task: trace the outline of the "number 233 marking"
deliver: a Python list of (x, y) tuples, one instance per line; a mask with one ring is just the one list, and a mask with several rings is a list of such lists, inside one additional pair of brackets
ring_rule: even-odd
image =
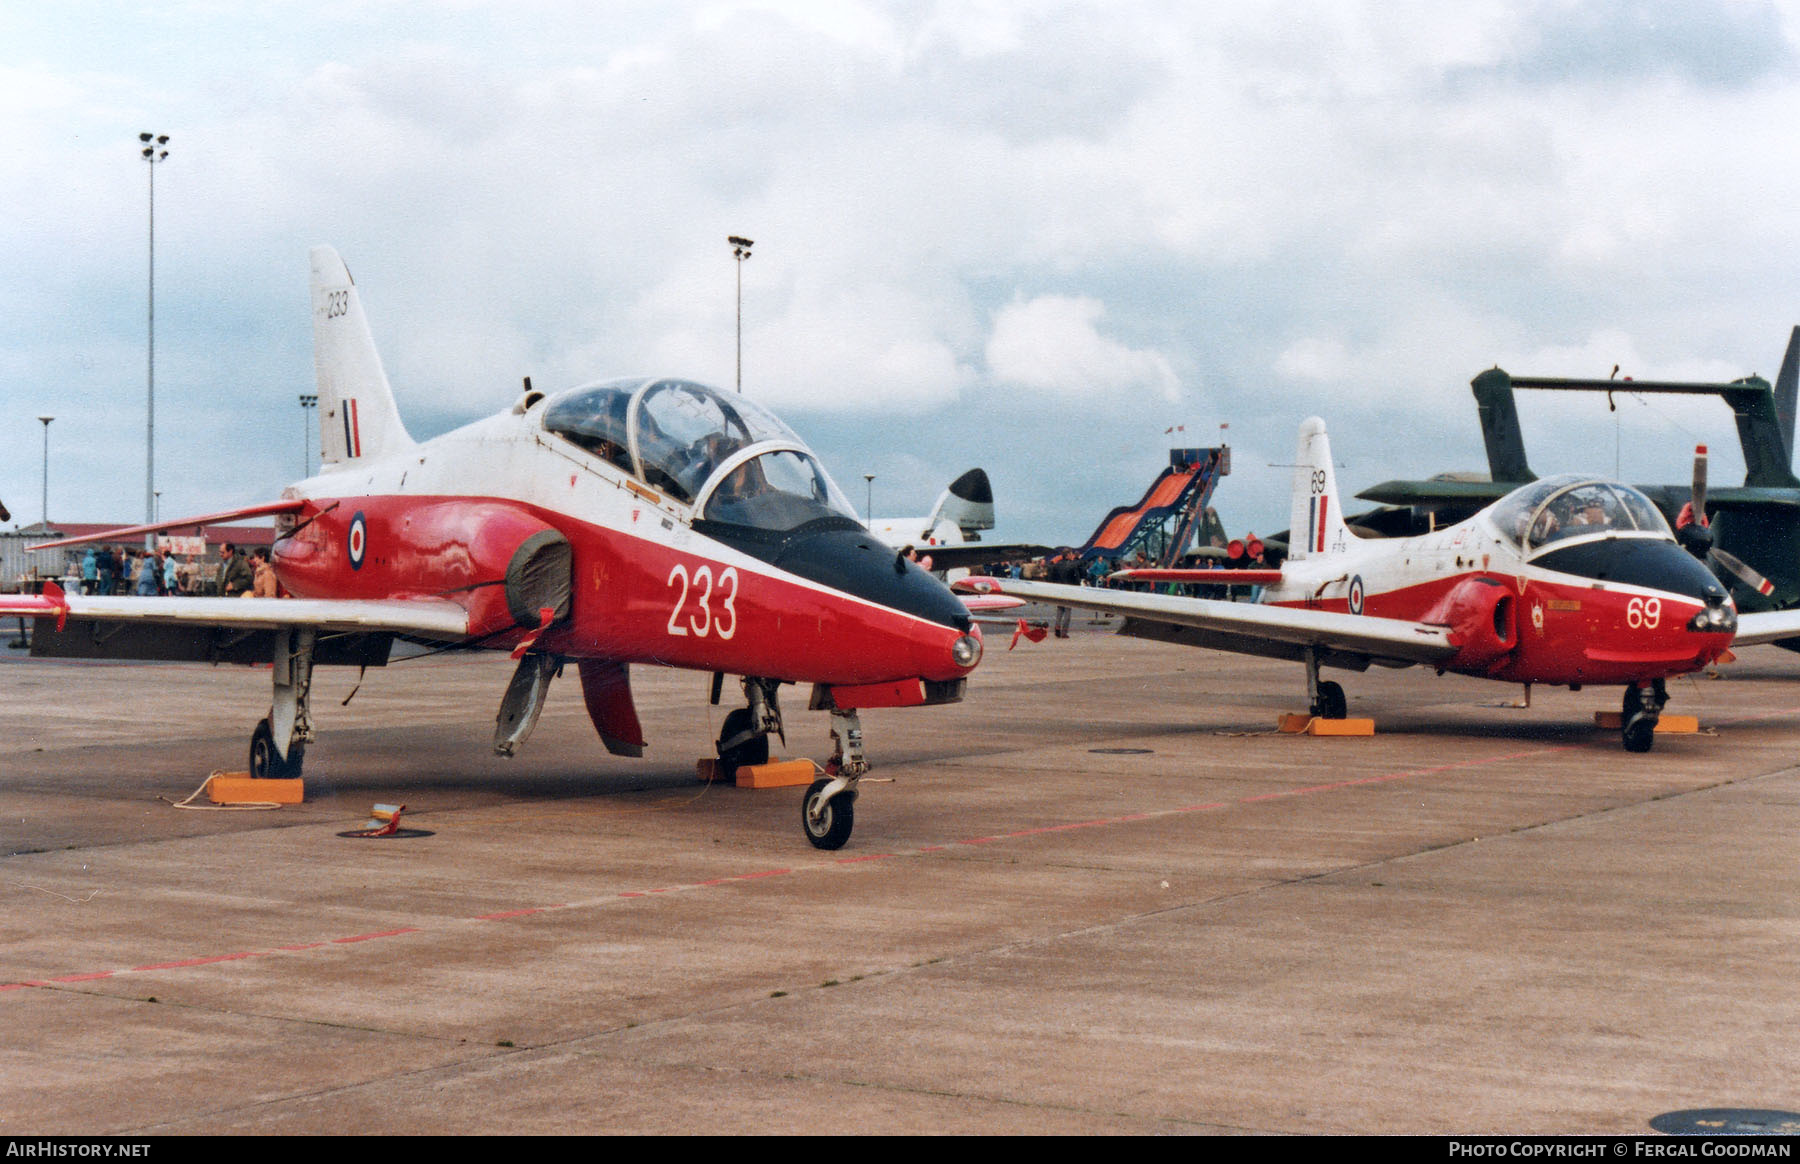
[[(735, 567), (728, 567), (719, 574), (716, 584), (710, 566), (702, 565), (694, 570), (691, 578), (685, 565), (676, 563), (668, 578), (668, 586), (680, 585), (680, 592), (667, 624), (668, 633), (673, 636), (686, 636), (691, 633), (697, 637), (707, 637), (710, 633), (728, 641), (735, 634), (737, 618), (734, 604), (740, 582)], [(690, 586), (701, 589), (697, 599), (697, 611), (683, 624), (680, 617), (688, 604)], [(712, 606), (716, 590), (719, 596), (719, 613), (715, 616)]]

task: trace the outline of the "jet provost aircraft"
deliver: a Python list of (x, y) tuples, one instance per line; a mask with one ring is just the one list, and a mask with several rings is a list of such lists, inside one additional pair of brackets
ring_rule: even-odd
[[(996, 579), (967, 579), (956, 586), (971, 593), (1003, 594), (1125, 615), (1122, 634), (1304, 662), (1312, 714), (1326, 718), (1344, 718), (1347, 703), (1340, 685), (1319, 679), (1321, 665), (1358, 670), (1415, 665), (1517, 683), (1624, 684), (1623, 744), (1629, 751), (1648, 751), (1666, 695), (1664, 679), (1699, 669), (1721, 657), (1732, 643), (1766, 642), (1800, 632), (1800, 613), (1738, 615), (1723, 585), (1677, 542), (1656, 506), (1634, 488), (1573, 474), (1523, 485), (1463, 523), (1422, 536), (1365, 541), (1344, 523), (1324, 423), (1311, 417), (1300, 428), (1291, 511), (1293, 537), (1282, 569), (1225, 574), (1233, 583), (1265, 586), (1260, 604)], [(1150, 582), (1218, 583), (1218, 571), (1125, 570), (1113, 577)]]
[[(1520, 377), (1493, 367), (1471, 380), (1489, 464), (1487, 479), (1438, 477), (1427, 481), (1387, 481), (1363, 491), (1359, 497), (1395, 507), (1358, 516), (1357, 524), (1399, 533), (1434, 520), (1458, 520), (1537, 476), (1528, 464), (1514, 393), (1515, 389), (1605, 392), (1611, 404), (1615, 393), (1712, 395), (1721, 398), (1733, 410), (1746, 471), (1744, 485), (1707, 491), (1702, 477), (1693, 485), (1638, 485), (1676, 525), (1677, 537), (1711, 565), (1743, 613), (1800, 607), (1800, 480), (1792, 471), (1796, 402), (1800, 394), (1800, 326), (1792, 330), (1774, 386), (1756, 375), (1725, 383)], [(1800, 650), (1800, 642), (1782, 642), (1789, 650)]]
[(419, 444), (403, 428), (354, 283), (335, 251), (321, 246), (310, 254), (323, 471), (286, 489), (280, 502), (100, 535), (91, 541), (267, 513), (277, 516), (274, 567), (291, 600), (87, 597), (49, 587), (44, 597), (0, 597), (0, 613), (37, 615), (33, 654), (274, 663), (273, 709), (251, 737), (250, 766), (256, 776), (297, 776), (314, 729), (307, 696), (316, 664), (382, 665), (394, 638), (510, 651), (520, 662), (501, 704), (493, 746), (508, 756), (532, 733), (552, 678), (574, 661), (592, 722), (610, 753), (637, 756), (646, 744), (631, 697), (629, 665), (649, 663), (713, 672), (716, 704), (725, 674), (741, 675), (746, 705), (727, 714), (717, 750), (724, 770), (767, 760), (769, 734), (783, 732), (777, 692), (784, 683), (812, 683), (811, 707), (830, 711), (835, 755), (802, 801), (803, 831), (814, 846), (835, 850), (850, 837), (858, 780), (866, 771), (860, 710), (958, 701), (983, 649), (968, 608), (934, 577), (870, 535), (815, 456), (784, 423), (745, 397), (679, 379), (619, 378), (547, 395), (529, 388), (509, 411)]

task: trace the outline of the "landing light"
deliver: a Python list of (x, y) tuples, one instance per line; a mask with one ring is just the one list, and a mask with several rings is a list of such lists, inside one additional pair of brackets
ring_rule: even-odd
[(1709, 601), (1708, 605), (1692, 617), (1686, 626), (1689, 631), (1721, 633), (1735, 632), (1737, 625), (1737, 616), (1735, 611), (1729, 604)]
[(966, 634), (956, 639), (951, 651), (953, 662), (960, 668), (973, 668), (982, 656), (982, 639), (976, 634)]

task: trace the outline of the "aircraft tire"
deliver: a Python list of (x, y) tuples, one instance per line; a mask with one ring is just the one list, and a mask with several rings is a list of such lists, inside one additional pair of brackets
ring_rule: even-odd
[(1654, 742), (1654, 734), (1657, 721), (1654, 717), (1641, 714), (1626, 721), (1622, 730), (1622, 742), (1627, 751), (1641, 753), (1650, 751)]
[(722, 782), (734, 781), (738, 767), (766, 764), (769, 758), (769, 743), (767, 734), (756, 733), (735, 743), (730, 742), (752, 730), (752, 717), (748, 708), (738, 708), (726, 715), (716, 747), (719, 760), (718, 779)]
[(248, 769), (252, 778), (283, 779), (300, 778), (302, 771), (305, 745), (297, 741), (291, 743), (288, 757), (284, 760), (277, 754), (269, 718), (261, 719), (253, 733), (249, 751)]
[(809, 841), (815, 848), (830, 851), (841, 849), (847, 842), (853, 829), (855, 792), (845, 791), (832, 799), (816, 823), (809, 810), (825, 787), (832, 782), (830, 778), (820, 778), (811, 785), (802, 803), (802, 825)]
[(1347, 700), (1341, 685), (1331, 681), (1323, 681), (1318, 684), (1318, 697), (1311, 714), (1319, 718), (1333, 720), (1345, 719), (1347, 712)]

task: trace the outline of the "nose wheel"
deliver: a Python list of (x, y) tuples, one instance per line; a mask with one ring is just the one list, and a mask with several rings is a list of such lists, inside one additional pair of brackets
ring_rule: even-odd
[(1663, 679), (1658, 679), (1644, 685), (1630, 685), (1625, 688), (1623, 700), (1621, 726), (1623, 746), (1626, 750), (1637, 753), (1650, 751), (1654, 743), (1654, 735), (1661, 711), (1666, 702), (1666, 691)]
[[(802, 805), (802, 824), (808, 840), (816, 848), (829, 851), (840, 849), (847, 843), (854, 826), (855, 791), (847, 791), (847, 783), (840, 777), (821, 777), (810, 786)], [(826, 795), (834, 784), (841, 785), (830, 796)]]

